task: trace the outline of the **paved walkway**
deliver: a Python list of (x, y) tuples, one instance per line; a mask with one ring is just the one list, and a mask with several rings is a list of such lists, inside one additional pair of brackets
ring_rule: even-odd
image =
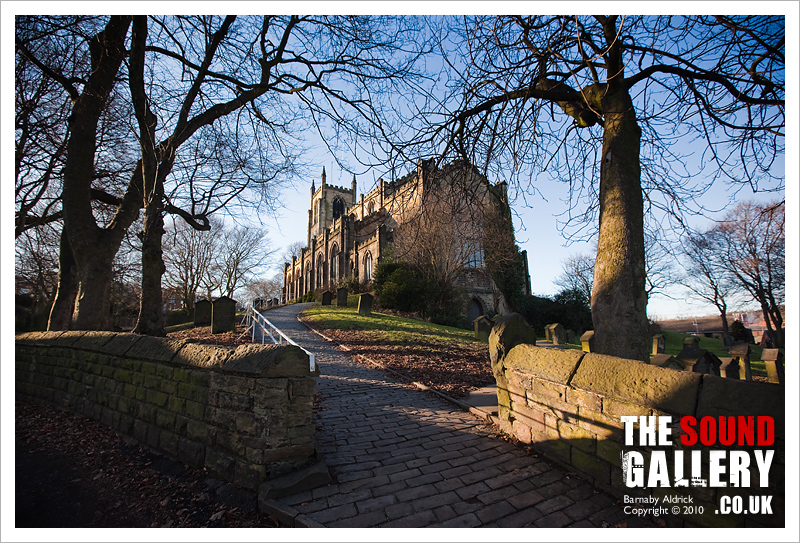
[(278, 500), (314, 522), (330, 527), (597, 527), (618, 525), (644, 526), (640, 518), (625, 515), (612, 496), (595, 490), (592, 485), (539, 457), (526, 455), (525, 449), (501, 439), (490, 425), (437, 396), (416, 389), (351, 358), (296, 320), (296, 314), (310, 304), (297, 304), (265, 312), (265, 316), (299, 344), (314, 353), (321, 372), (317, 387), (323, 399), (317, 418), (317, 441), (335, 482), (327, 486)]

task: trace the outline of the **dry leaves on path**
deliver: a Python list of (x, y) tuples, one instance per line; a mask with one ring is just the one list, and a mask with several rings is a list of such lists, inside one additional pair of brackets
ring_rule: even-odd
[(15, 405), (16, 487), (16, 527), (276, 527), (278, 522), (258, 511), (255, 493), (242, 490), (208, 476), (204, 469), (194, 469), (151, 452), (139, 445), (123, 439), (111, 429), (95, 421), (57, 409), (45, 403), (18, 400)]
[(247, 326), (237, 323), (235, 332), (230, 332), (211, 334), (211, 326), (199, 326), (166, 334), (168, 338), (178, 340), (185, 339), (194, 343), (209, 344), (232, 347), (240, 345), (252, 343), (250, 335), (245, 334), (242, 338), (241, 336), (246, 330)]
[(417, 338), (413, 343), (401, 343), (388, 341), (374, 330), (351, 330), (323, 327), (318, 324), (303, 320), (306, 324), (341, 344), (351, 349), (351, 354), (361, 355), (427, 386), (432, 387), (455, 398), (462, 398), (467, 396), (470, 390), (495, 383), (490, 364), (487, 344), (462, 341), (446, 342), (427, 340), (423, 337)]

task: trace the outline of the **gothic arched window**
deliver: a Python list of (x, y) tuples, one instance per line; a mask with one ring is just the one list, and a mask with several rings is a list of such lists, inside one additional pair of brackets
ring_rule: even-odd
[(316, 274), (317, 276), (316, 287), (319, 288), (322, 286), (324, 279), (324, 258), (322, 253), (318, 254)]
[(333, 210), (333, 218), (334, 220), (340, 217), (344, 214), (344, 202), (341, 198), (337, 197), (333, 201), (332, 212)]
[(370, 252), (367, 252), (364, 258), (364, 281), (368, 282), (371, 281), (372, 275), (372, 268), (373, 264), (372, 260), (372, 256)]
[(368, 214), (371, 215), (375, 210), (375, 205), (374, 201), (370, 201), (368, 205)]
[(337, 281), (338, 277), (338, 271), (339, 249), (338, 245), (334, 243), (331, 249), (330, 254), (330, 280), (333, 284)]

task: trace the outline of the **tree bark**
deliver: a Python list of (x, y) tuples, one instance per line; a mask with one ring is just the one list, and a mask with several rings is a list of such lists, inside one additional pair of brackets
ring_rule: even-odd
[[(125, 201), (108, 227), (104, 229), (97, 225), (91, 206), (91, 187), (94, 174), (94, 163), (98, 122), (113, 87), (125, 53), (124, 43), (131, 20), (131, 16), (112, 16), (103, 31), (91, 40), (92, 71), (81, 94), (75, 102), (70, 120), (70, 132), (65, 163), (62, 197), (64, 226), (75, 260), (80, 284), (71, 328), (82, 330), (105, 330), (110, 322), (110, 291), (113, 261), (126, 230), (138, 214), (138, 206), (132, 207), (129, 199)], [(56, 299), (54, 305), (66, 303), (61, 294)]]
[(144, 216), (144, 225), (142, 233), (142, 273), (140, 307), (137, 323), (134, 329), (135, 333), (158, 336), (165, 336), (164, 326), (165, 322), (163, 308), (162, 285), (162, 277), (166, 269), (163, 261), (162, 238), (164, 233), (163, 216), (163, 193), (161, 198), (156, 197), (146, 205)]
[(595, 85), (584, 90), (590, 106), (601, 109), (604, 117), (603, 146), (601, 160), (599, 197), (599, 231), (591, 303), (593, 325), (595, 330), (595, 348), (599, 353), (648, 362), (650, 349), (649, 326), (646, 311), (647, 304), (643, 206), (640, 158), (641, 134), (628, 88), (624, 81), (624, 64), (617, 34), (616, 16), (597, 16), (603, 27), (607, 44), (606, 63), (607, 85), (603, 87)]
[(639, 155), (641, 132), (636, 121), (632, 104), (627, 89), (608, 93), (603, 100), (604, 130), (599, 197), (600, 209), (599, 235), (591, 302), (596, 348), (597, 352), (643, 361), (648, 361), (648, 324), (646, 312), (647, 297), (645, 289), (646, 276), (643, 228), (643, 201), (640, 177), (640, 159)]
[(165, 336), (161, 282), (165, 267), (163, 260), (162, 240), (164, 232), (163, 214), (164, 210), (164, 195), (163, 180), (173, 164), (169, 156), (159, 168), (155, 139), (156, 115), (150, 110), (144, 84), (144, 59), (147, 34), (147, 16), (134, 16), (131, 44), (129, 84), (140, 133), (141, 164), (143, 192), (144, 222), (141, 238), (142, 244), (142, 273), (140, 309), (134, 332), (147, 335)]
[(47, 327), (48, 331), (68, 330), (73, 313), (78, 289), (78, 279), (76, 262), (66, 233), (63, 229), (60, 238), (59, 261), (59, 279), (55, 298), (52, 305)]
[(121, 242), (116, 243), (106, 237), (102, 243), (98, 242), (94, 251), (83, 255), (83, 262), (80, 268), (78, 293), (71, 328), (77, 330), (107, 330), (111, 328), (111, 313), (110, 294), (113, 275), (113, 261)]

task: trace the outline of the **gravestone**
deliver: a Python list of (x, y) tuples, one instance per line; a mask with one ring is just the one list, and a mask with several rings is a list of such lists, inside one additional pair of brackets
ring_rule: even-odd
[(549, 342), (552, 342), (552, 326), (555, 324), (553, 323), (549, 324), (547, 324), (544, 329), (545, 331), (545, 340)]
[(779, 349), (763, 349), (761, 358), (766, 367), (769, 382), (784, 384), (785, 375), (784, 372), (784, 356)]
[(582, 335), (580, 339), (583, 352), (594, 352), (594, 337), (595, 333), (593, 330), (589, 330)]
[(533, 328), (529, 326), (523, 317), (516, 313), (509, 313), (501, 316), (494, 323), (489, 339), (489, 349), (490, 361), (496, 378), (500, 378), (504, 375), (501, 362), (514, 346), (522, 344), (536, 345), (537, 336)]
[(487, 341), (491, 332), (493, 325), (492, 321), (485, 316), (484, 314), (473, 320), (474, 336), (476, 340), (483, 341)]
[(326, 306), (327, 306), (331, 305), (332, 301), (332, 294), (330, 291), (326, 290), (322, 292), (321, 305)]
[(742, 380), (745, 378), (742, 374), (743, 367), (739, 366), (739, 359), (732, 357), (721, 357), (720, 376), (726, 378), (738, 380)]
[[(684, 371), (720, 376), (720, 368), (722, 364), (721, 360), (714, 354), (698, 347), (697, 342), (685, 341), (683, 348), (676, 358), (679, 362), (685, 366)], [(693, 338), (685, 338), (688, 340)]]
[(373, 296), (368, 293), (364, 293), (359, 295), (358, 302), (358, 313), (363, 316), (370, 316), (372, 307), (373, 300)]
[(566, 343), (566, 331), (564, 327), (560, 323), (556, 323), (551, 325), (550, 330), (551, 340), (554, 345), (562, 345)]
[(236, 301), (226, 296), (219, 297), (212, 303), (211, 320), (211, 330), (212, 334), (230, 332), (234, 332), (236, 323)]
[(663, 334), (657, 334), (653, 336), (653, 344), (652, 355), (661, 354), (665, 352), (665, 344), (666, 340)]
[(743, 342), (739, 342), (730, 347), (729, 354), (732, 358), (738, 359), (738, 365), (740, 369), (740, 379), (750, 381), (752, 380), (752, 376), (750, 364), (750, 344)]
[(650, 364), (665, 368), (673, 369), (675, 370), (682, 371), (686, 368), (681, 362), (671, 355), (660, 353), (658, 354), (654, 354), (650, 359)]
[(203, 299), (195, 302), (193, 323), (197, 326), (206, 326), (211, 324), (212, 303), (208, 299)]
[(347, 307), (348, 290), (344, 287), (342, 287), (337, 290), (337, 307)]
[(273, 298), (272, 301), (272, 305), (274, 306), (278, 306), (280, 302), (278, 298)]
[(696, 336), (691, 336), (691, 335), (684, 338), (683, 345), (684, 350), (688, 348), (691, 349), (695, 349), (699, 350), (699, 338)]
[(576, 343), (576, 334), (573, 330), (569, 329), (567, 329), (565, 333), (566, 335), (566, 343), (571, 344), (571, 345)]

